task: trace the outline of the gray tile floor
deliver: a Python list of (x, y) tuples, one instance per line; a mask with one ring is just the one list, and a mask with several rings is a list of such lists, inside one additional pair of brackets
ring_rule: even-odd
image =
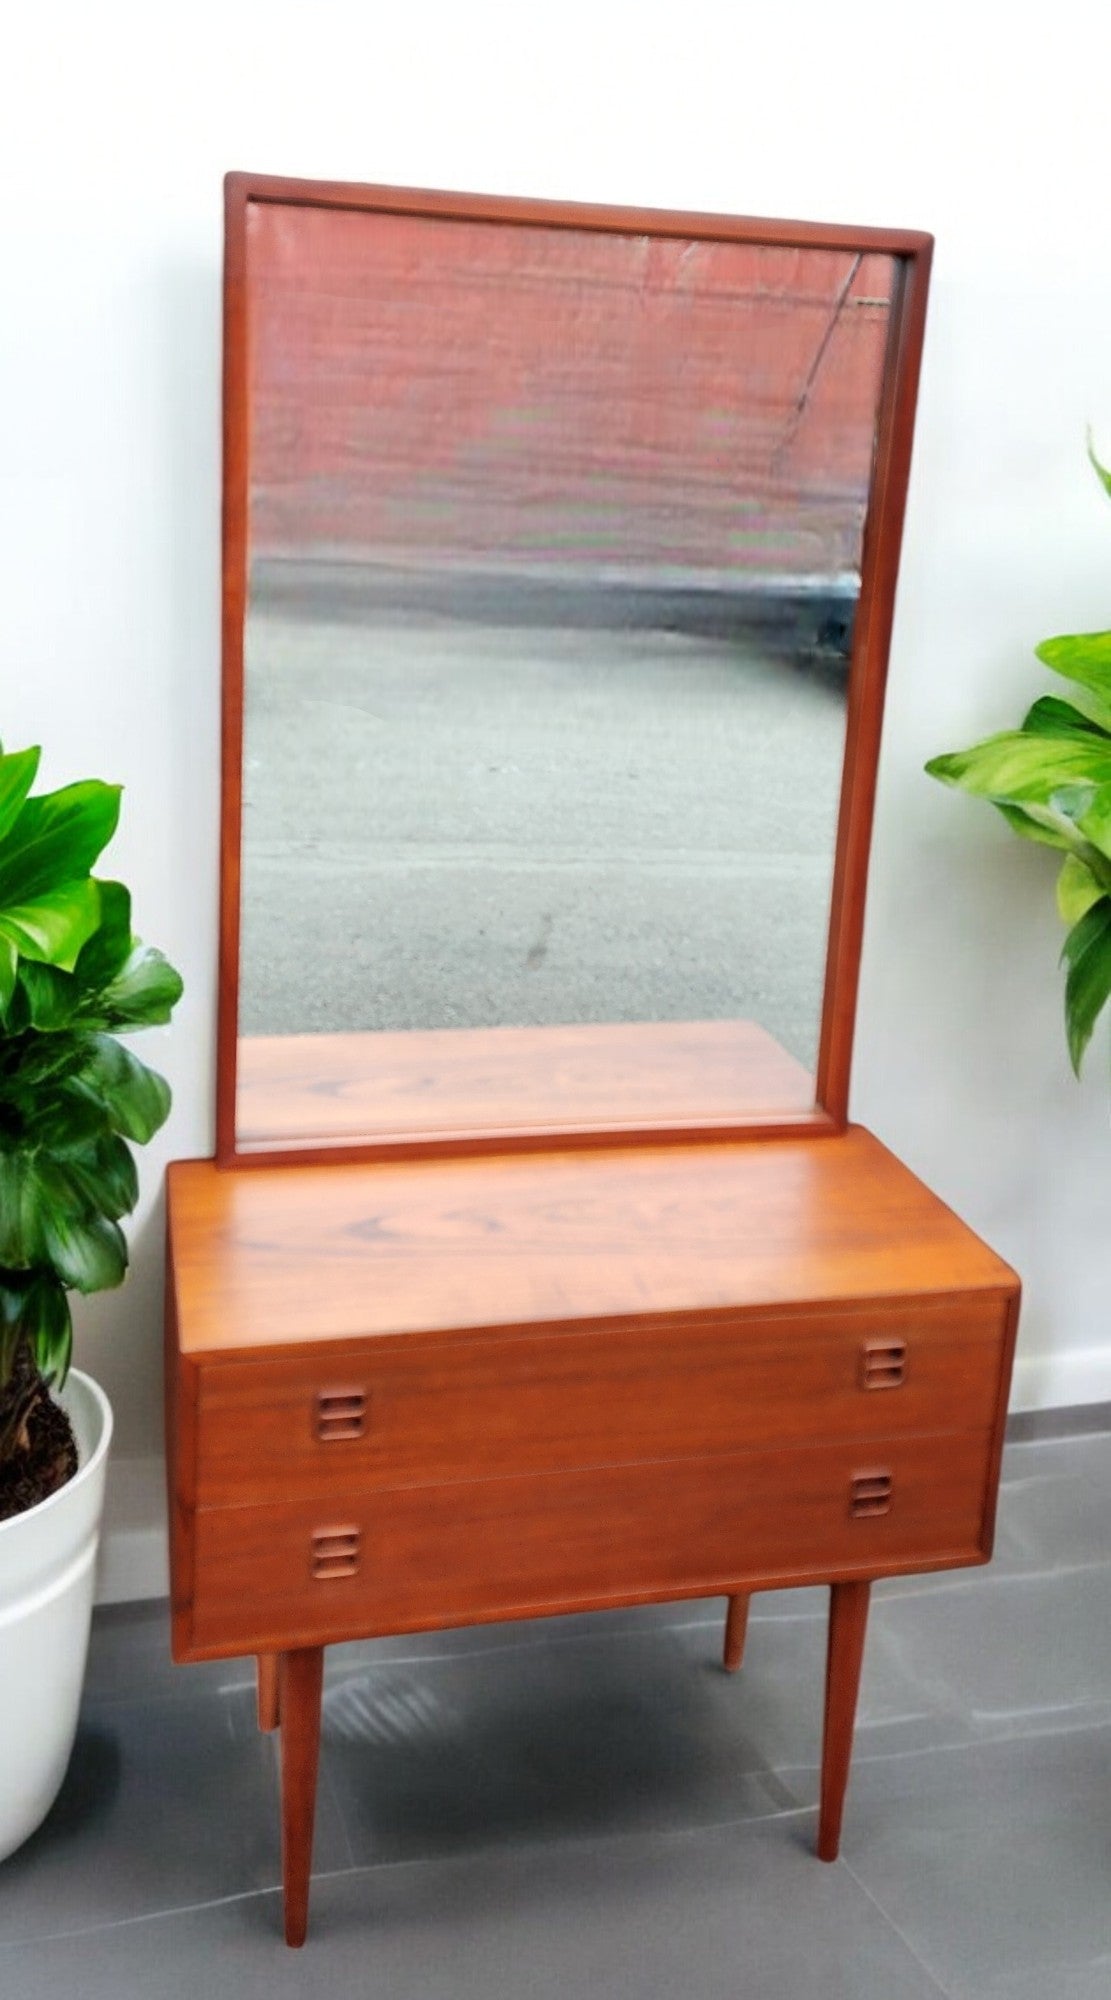
[(78, 1747), (60, 1800), (42, 1831), (0, 1869), (0, 1992), (24, 2000), (178, 2000), (178, 1996), (380, 1995), (387, 2000), (509, 2000), (519, 1995), (741, 2000), (1106, 2000), (1111, 1991), (1111, 1433), (1010, 1444), (992, 1568), (876, 1588), (841, 1861), (829, 1868), (813, 1858), (826, 1604), (819, 1591), (767, 1595), (755, 1601), (745, 1668), (735, 1679), (719, 1671), (722, 1606), (714, 1602), (335, 1648), (329, 1655), (311, 1930), (304, 1953), (281, 1944), (274, 1743), (257, 1735), (247, 1667), (235, 1662), (178, 1670), (169, 1663), (165, 1606), (122, 1607), (97, 1615)]

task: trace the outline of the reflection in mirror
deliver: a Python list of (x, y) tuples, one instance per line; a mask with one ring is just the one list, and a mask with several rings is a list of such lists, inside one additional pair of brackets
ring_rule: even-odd
[[(599, 1063), (620, 1095), (621, 1040), (575, 1033), (573, 1024), (734, 1023), (708, 1035), (726, 1067), (743, 1061), (738, 1019), (765, 1064), (766, 1112), (812, 1107), (845, 729), (846, 691), (896, 260), (875, 252), (259, 201), (247, 205), (249, 519), (239, 973), (239, 1140), (356, 1135), (376, 1120), (353, 1077), (356, 1035), (374, 1077), (363, 1091), (420, 1095), (404, 1032), (566, 1027), (552, 1061)], [(280, 1080), (316, 1092), (309, 1124), (266, 1107)], [(450, 1067), (461, 1038), (438, 1033), (418, 1045)], [(681, 1028), (653, 1044), (683, 1066)], [(490, 1060), (518, 1044), (486, 1036)], [(473, 1069), (471, 1096), (497, 1087)]]

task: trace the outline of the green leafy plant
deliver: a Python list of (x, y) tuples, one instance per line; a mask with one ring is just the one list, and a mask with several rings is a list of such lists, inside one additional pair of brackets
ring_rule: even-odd
[[(930, 775), (993, 803), (1018, 835), (1060, 851), (1064, 857), (1057, 880), (1058, 913), (1069, 927), (1061, 956), (1066, 969), (1065, 1016), (1070, 1059), (1077, 1074), (1096, 1022), (1111, 992), (1111, 631), (1051, 638), (1035, 649), (1041, 662), (1070, 683), (1070, 699), (1046, 694), (1035, 701), (1018, 729), (994, 735), (964, 751), (934, 757), (925, 767)], [(1106, 492), (1111, 496), (1111, 475), (1089, 446), (1089, 458)]]
[(65, 1380), (72, 1344), (69, 1292), (88, 1293), (121, 1283), (129, 1261), (120, 1219), (135, 1206), (139, 1186), (130, 1143), (146, 1143), (164, 1122), (170, 1107), (169, 1085), (117, 1041), (120, 1034), (167, 1021), (182, 989), (180, 977), (162, 955), (132, 936), (130, 894), (120, 883), (94, 878), (93, 863), (116, 831), (121, 788), (90, 780), (32, 798), (40, 751), (0, 754), (0, 1474), (31, 1447), (34, 1413), (52, 1382)]

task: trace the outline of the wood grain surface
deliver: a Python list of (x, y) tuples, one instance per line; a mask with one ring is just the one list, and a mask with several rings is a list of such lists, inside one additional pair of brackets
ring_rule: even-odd
[(239, 1041), (236, 1118), (237, 1144), (241, 1153), (402, 1140), (458, 1140), (471, 1135), (632, 1130), (651, 1133), (817, 1119), (813, 1078), (762, 1029), (750, 1021), (585, 1024), (578, 1026), (249, 1037)]
[(500, 1157), (416, 1163), (222, 1171), (210, 1162), (176, 1163), (167, 1174), (181, 1352), (200, 1356), (427, 1331), (459, 1339), (478, 1329), (516, 1329), (618, 1319), (632, 1324), (789, 1305), (987, 1291), (1003, 1299), (1018, 1289), (1013, 1273), (873, 1137), (856, 1127), (838, 1138)]
[[(756, 1588), (977, 1562), (986, 1555), (988, 1433), (851, 1444), (839, 1442), (792, 1450), (767, 1448), (711, 1460), (686, 1460), (364, 1493), (353, 1487), (339, 1506), (316, 1499), (197, 1510), (196, 1580), (191, 1619), (194, 1656), (210, 1649), (242, 1652), (291, 1645), (556, 1613), (630, 1601), (717, 1595), (740, 1583)], [(352, 1573), (322, 1580), (313, 1574), (313, 1535), (341, 1530), (353, 1536), (359, 1552)], [(877, 1467), (890, 1471), (894, 1490), (889, 1512), (855, 1520), (851, 1514), (851, 1481)]]
[[(608, 1326), (446, 1342), (411, 1335), (350, 1346), (346, 1352), (311, 1350), (209, 1364), (197, 1370), (196, 1501), (203, 1506), (314, 1496), (340, 1498), (351, 1489), (421, 1484), (731, 1452), (775, 1437), (784, 1444), (990, 1427), (994, 1417), (1007, 1328), (1004, 1304), (995, 1298), (978, 1298), (832, 1309), (809, 1308), (700, 1321), (670, 1320), (650, 1337), (641, 1329)], [(906, 1339), (906, 1376), (897, 1387), (870, 1391), (865, 1384), (865, 1349), (875, 1334)], [(363, 1396), (366, 1416), (352, 1434), (320, 1435), (320, 1397), (346, 1392)]]
[[(276, 223), (301, 211), (345, 212), (342, 221), (372, 232), (387, 217), (426, 217), (471, 226), (478, 223), (557, 232), (570, 230), (671, 240), (843, 253), (856, 257), (890, 256), (896, 263), (875, 445), (873, 488), (865, 528), (849, 687), (846, 752), (831, 911), (816, 1096), (832, 1127), (841, 1128), (847, 1115), (855, 1007), (878, 748), (933, 242), (925, 232), (570, 204), (238, 174), (226, 179), (223, 554), (223, 722), (220, 947), (216, 1154), (225, 1164), (242, 1156), (237, 1100), (240, 871), (242, 800), (243, 627), (249, 562), (250, 436), (254, 410), (248, 353), (252, 299), (247, 248), (253, 219)], [(319, 1141), (371, 1153), (382, 1145), (376, 1126)], [(277, 1156), (312, 1142), (294, 1137), (249, 1142), (257, 1156), (262, 1145)], [(463, 1148), (482, 1143), (472, 1132), (437, 1142)], [(775, 1116), (767, 1127), (774, 1133), (787, 1121)], [(273, 1130), (274, 1120), (262, 1114), (262, 1130)]]

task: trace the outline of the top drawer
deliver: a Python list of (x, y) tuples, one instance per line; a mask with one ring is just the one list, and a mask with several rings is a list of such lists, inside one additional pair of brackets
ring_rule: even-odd
[(988, 1428), (998, 1411), (1005, 1340), (1006, 1300), (982, 1296), (692, 1323), (665, 1322), (652, 1329), (610, 1328), (434, 1343), (413, 1337), (346, 1343), (343, 1348), (198, 1365), (194, 1464), (180, 1466), (181, 1497), (200, 1506), (217, 1506), (570, 1469), (731, 1452), (758, 1445)]

